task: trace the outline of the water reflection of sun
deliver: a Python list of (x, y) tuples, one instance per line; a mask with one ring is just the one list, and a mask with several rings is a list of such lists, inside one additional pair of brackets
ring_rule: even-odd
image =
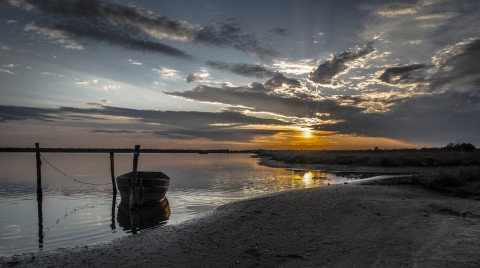
[(313, 173), (310, 171), (309, 171), (305, 173), (303, 177), (303, 180), (306, 185), (309, 185), (312, 181), (313, 177)]

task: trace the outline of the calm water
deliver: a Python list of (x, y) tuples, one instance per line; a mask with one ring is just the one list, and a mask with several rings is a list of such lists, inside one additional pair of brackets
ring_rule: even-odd
[[(97, 186), (82, 184), (76, 182), (55, 170), (44, 161), (42, 167), (43, 203), (40, 207), (36, 200), (36, 174), (34, 153), (0, 153), (0, 255), (58, 248), (105, 241), (132, 233), (128, 211), (120, 203), (120, 197), (114, 198), (111, 185)], [(167, 194), (170, 212), (164, 207), (154, 207), (137, 215), (140, 221), (140, 228), (160, 228), (165, 224), (176, 224), (212, 210), (220, 205), (233, 201), (286, 190), (313, 187), (328, 183), (344, 182), (346, 178), (329, 173), (308, 173), (261, 166), (248, 154), (141, 154), (139, 164), (139, 170), (154, 171), (163, 171), (172, 179)], [(63, 172), (81, 181), (101, 184), (110, 182), (109, 154), (61, 153), (45, 153), (41, 155)], [(132, 154), (115, 154), (115, 174), (119, 175), (131, 171)]]

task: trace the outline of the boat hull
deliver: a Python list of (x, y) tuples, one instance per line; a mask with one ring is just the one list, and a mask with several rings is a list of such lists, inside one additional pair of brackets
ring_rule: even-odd
[[(168, 189), (170, 180), (168, 176), (161, 172), (156, 172), (139, 171), (137, 174), (137, 182), (143, 187), (139, 187), (140, 192), (137, 196), (136, 201), (136, 206), (140, 207), (156, 203), (163, 200)], [(130, 172), (117, 177), (116, 179), (117, 187), (120, 193), (122, 203), (129, 204), (130, 202), (130, 186), (133, 181), (133, 174), (134, 173)]]

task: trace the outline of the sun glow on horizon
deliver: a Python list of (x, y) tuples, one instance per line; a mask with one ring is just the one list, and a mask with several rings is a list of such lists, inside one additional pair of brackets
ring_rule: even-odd
[(312, 138), (312, 129), (311, 129), (308, 127), (301, 127), (300, 129), (303, 133), (303, 137), (306, 138)]

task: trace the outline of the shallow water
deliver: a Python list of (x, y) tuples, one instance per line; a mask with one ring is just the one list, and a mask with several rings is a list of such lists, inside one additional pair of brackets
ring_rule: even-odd
[[(30, 252), (100, 242), (131, 234), (132, 230), (129, 221), (129, 216), (121, 205), (119, 196), (113, 197), (110, 174), (109, 154), (65, 153), (43, 153), (42, 156), (61, 171), (73, 178), (66, 176), (53, 168), (44, 160), (42, 168), (43, 201), (41, 207), (36, 199), (36, 173), (34, 153), (0, 153), (0, 256), (21, 252)], [(163, 225), (179, 223), (212, 210), (220, 205), (233, 201), (286, 190), (314, 187), (322, 184), (343, 182), (348, 178), (330, 173), (297, 171), (260, 166), (257, 159), (248, 154), (141, 154), (139, 162), (139, 170), (152, 171), (164, 171), (171, 179), (170, 187), (167, 193), (169, 208), (169, 219), (165, 221), (164, 208), (154, 208), (134, 216), (142, 221), (136, 230), (159, 228)], [(132, 167), (132, 154), (115, 154), (115, 172), (117, 176), (130, 171)], [(73, 181), (72, 178), (88, 183), (107, 184), (102, 186), (83, 184)]]

